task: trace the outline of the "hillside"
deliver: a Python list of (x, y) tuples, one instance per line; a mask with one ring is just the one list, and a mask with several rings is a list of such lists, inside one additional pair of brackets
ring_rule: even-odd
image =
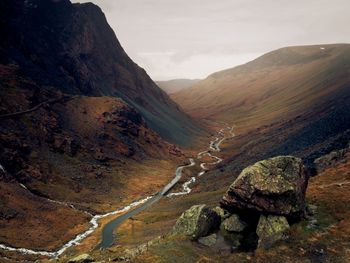
[(323, 45), (292, 47), (283, 48), (269, 53), (241, 66), (215, 73), (187, 90), (176, 93), (172, 97), (191, 115), (199, 118), (210, 119), (232, 123), (236, 125), (235, 131), (239, 136), (230, 147), (231, 151), (231, 158), (241, 165), (246, 161), (250, 162), (279, 154), (294, 154), (311, 160), (319, 155), (335, 148), (343, 148), (349, 139), (350, 119), (350, 44), (335, 44), (333, 45)]
[[(112, 211), (144, 196), (155, 193), (172, 178), (176, 163), (182, 162), (184, 156), (177, 147), (165, 141), (147, 125), (145, 119), (133, 108), (120, 99), (112, 97), (93, 97), (87, 96), (61, 97), (55, 92), (40, 93), (39, 100), (48, 101), (30, 112), (7, 117), (1, 117), (0, 136), (0, 204), (0, 223), (2, 227), (0, 243), (18, 247), (37, 249), (55, 249), (88, 227), (89, 213), (96, 214)], [(22, 86), (36, 87), (33, 83), (23, 78), (12, 68), (1, 66), (2, 76), (0, 86), (1, 107), (14, 111), (32, 108), (28, 90), (18, 88)], [(65, 221), (66, 216), (73, 220)], [(71, 205), (79, 209), (72, 209)]]
[[(192, 192), (177, 199), (165, 199), (149, 209), (124, 222), (117, 231), (119, 246), (113, 246), (108, 253), (95, 253), (96, 258), (101, 259), (112, 257), (118, 260), (118, 255), (126, 256), (124, 247), (143, 248), (134, 258), (134, 262), (174, 261), (174, 252), (178, 262), (348, 262), (349, 205), (346, 201), (349, 196), (349, 183), (350, 99), (350, 44), (283, 48), (265, 55), (245, 65), (214, 74), (187, 90), (181, 91), (173, 95), (180, 105), (192, 115), (205, 121), (206, 119), (235, 125), (233, 131), (237, 135), (224, 141), (218, 156), (224, 160), (201, 176), (197, 176), (200, 162), (189, 171), (188, 178), (197, 177), (191, 185)], [(231, 246), (225, 249), (225, 240), (217, 237), (215, 245), (167, 235), (172, 232), (182, 213), (194, 205), (208, 204), (211, 208), (217, 206), (230, 185), (234, 182), (243, 169), (258, 161), (280, 155), (292, 155), (302, 158), (309, 183), (306, 193), (306, 201), (315, 211), (311, 217), (307, 215), (302, 221), (293, 225), (286, 239), (266, 250), (244, 247), (238, 250)], [(265, 180), (261, 191), (248, 200), (265, 195), (269, 184)], [(325, 160), (325, 170), (318, 170), (315, 160)], [(191, 219), (195, 216), (189, 213), (187, 217)], [(221, 124), (220, 128), (227, 126)]]
[[(350, 44), (340, 44), (288, 47), (273, 51), (243, 65), (215, 73), (203, 80), (175, 80), (156, 83), (126, 54), (100, 8), (93, 4), (73, 4), (68, 0), (1, 0), (0, 8), (0, 262), (78, 262), (87, 261), (101, 262), (120, 261), (143, 262), (233, 262), (327, 262), (345, 262), (349, 257), (349, 234), (350, 140)], [(292, 155), (300, 158), (297, 175), (305, 179), (300, 188), (306, 193), (307, 212), (300, 222), (293, 225), (288, 236), (270, 250), (263, 251), (241, 244), (236, 246), (224, 237), (217, 239), (217, 247), (211, 247), (196, 241), (168, 235), (180, 215), (192, 205), (206, 204), (211, 207), (218, 206), (224, 194), (243, 169), (258, 161), (280, 155)], [(264, 195), (268, 186), (281, 184), (273, 179), (256, 181), (264, 187), (250, 196)], [(268, 167), (278, 177), (291, 167), (282, 164), (278, 166), (273, 165)], [(111, 239), (106, 246), (99, 246), (105, 229)], [(290, 187), (283, 183), (283, 194), (289, 199)], [(69, 260), (83, 253), (92, 258)], [(190, 213), (190, 225), (199, 218)], [(269, 200), (276, 198), (278, 191), (273, 190)], [(274, 206), (272, 201), (260, 201), (269, 205)], [(201, 229), (206, 221), (198, 221)], [(303, 203), (299, 214), (305, 213)], [(201, 123), (211, 130), (211, 135)]]
[(212, 74), (189, 89), (173, 94), (172, 98), (176, 101), (189, 113), (193, 116), (218, 120), (234, 121), (238, 126), (246, 127), (264, 125), (310, 111), (317, 107), (321, 107), (333, 102), (338, 98), (346, 98), (349, 94), (350, 68), (349, 63), (350, 44), (339, 44), (337, 45), (328, 45), (289, 47), (270, 52), (246, 64)]
[(195, 84), (196, 83), (200, 81), (199, 79), (172, 79), (174, 80), (162, 81), (156, 81), (156, 84), (163, 90), (168, 94), (172, 94), (189, 88)]
[(166, 139), (179, 144), (188, 145), (199, 131), (199, 127), (185, 114), (176, 105), (150, 78), (145, 71), (133, 62), (127, 55), (107, 22), (105, 17), (100, 8), (91, 3), (81, 4), (71, 4), (69, 0), (32, 0), (28, 1), (20, 0), (6, 0), (0, 2), (1, 14), (0, 33), (2, 37), (0, 48), (0, 63), (17, 65), (23, 76), (29, 78), (40, 86), (40, 89), (47, 89), (51, 87), (64, 93), (92, 96), (115, 96), (121, 98), (130, 105), (136, 108), (145, 119), (148, 125)]
[(89, 228), (92, 215), (113, 211), (139, 199), (157, 192), (173, 178), (176, 166), (185, 160), (183, 153), (175, 144), (189, 146), (197, 141), (197, 136), (202, 134), (201, 127), (180, 109), (150, 78), (144, 70), (136, 65), (124, 51), (99, 8), (92, 4), (72, 4), (67, 0), (6, 0), (0, 2), (0, 123), (0, 224), (1, 228), (0, 245), (38, 250), (54, 250)]

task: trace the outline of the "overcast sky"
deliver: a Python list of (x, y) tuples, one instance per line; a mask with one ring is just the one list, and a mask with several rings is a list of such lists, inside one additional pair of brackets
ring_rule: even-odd
[(203, 78), (214, 72), (247, 62), (266, 52), (285, 46), (311, 44), (340, 43), (350, 43), (350, 0), (181, 0), (108, 0), (76, 1), (72, 2), (93, 2), (101, 7), (122, 45), (130, 57), (138, 64), (144, 68), (154, 80), (165, 80), (175, 78)]

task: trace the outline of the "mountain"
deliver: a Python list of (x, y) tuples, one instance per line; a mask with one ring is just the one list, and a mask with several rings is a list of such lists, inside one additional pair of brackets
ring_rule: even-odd
[[(350, 44), (333, 44), (331, 45), (322, 45), (287, 47), (266, 54), (246, 64), (212, 74), (189, 89), (173, 94), (173, 99), (179, 103), (185, 111), (198, 118), (230, 122), (236, 125), (236, 134), (241, 136), (234, 145), (236, 154), (231, 158), (260, 159), (278, 154), (295, 154), (308, 159), (312, 159), (333, 148), (344, 147), (349, 137), (350, 115)], [(241, 153), (246, 150), (246, 154)]]
[(168, 94), (172, 94), (182, 90), (188, 89), (196, 83), (200, 81), (199, 79), (172, 79), (174, 80), (162, 81), (156, 81), (156, 84), (163, 90)]
[[(152, 262), (156, 259), (162, 262), (172, 262), (176, 253), (176, 260), (183, 262), (211, 261), (216, 262), (296, 262), (331, 261), (348, 262), (349, 257), (343, 245), (348, 238), (350, 226), (349, 215), (350, 159), (350, 44), (337, 44), (281, 48), (244, 65), (213, 74), (189, 89), (173, 94), (178, 103), (193, 116), (216, 126), (218, 130), (229, 125), (235, 125), (233, 129), (235, 136), (227, 139), (220, 145), (221, 152), (216, 154), (213, 147), (209, 152), (223, 159), (217, 166), (211, 166), (205, 174), (197, 177), (197, 169), (187, 177), (195, 176), (195, 183), (190, 184), (191, 193), (176, 200), (166, 200), (133, 217), (135, 222), (148, 222), (141, 226), (130, 222), (127, 227), (120, 227), (118, 232), (121, 237), (118, 241), (119, 246), (134, 244), (141, 251), (140, 240), (144, 240), (144, 246), (152, 245), (144, 252), (136, 255), (132, 262)], [(309, 179), (306, 195), (307, 208), (305, 218), (300, 222), (291, 222), (291, 227), (285, 240), (267, 249), (254, 249), (259, 244), (252, 242), (258, 233), (254, 226), (251, 237), (237, 241), (245, 231), (250, 232), (247, 228), (239, 234), (235, 230), (224, 233), (222, 226), (215, 234), (193, 241), (193, 237), (204, 229), (203, 226), (210, 228), (215, 221), (208, 211), (197, 218), (211, 218), (206, 224), (200, 219), (196, 229), (193, 215), (206, 204), (209, 209), (214, 207), (227, 225), (236, 226), (241, 224), (239, 220), (227, 218), (228, 214), (216, 207), (232, 185), (239, 184), (235, 192), (230, 191), (238, 200), (246, 188), (251, 188), (250, 184), (237, 179), (240, 174), (254, 174), (258, 169), (252, 166), (255, 162), (280, 155), (293, 155), (302, 159), (306, 174)], [(265, 180), (260, 180), (269, 173), (263, 172), (250, 182), (259, 183), (259, 190), (243, 200), (248, 202), (268, 196), (270, 186), (274, 188), (272, 201), (258, 203), (260, 208), (273, 203), (281, 192), (275, 189), (285, 184), (270, 176)], [(176, 226), (185, 226), (188, 237), (178, 237), (174, 235)], [(258, 226), (258, 221), (253, 219), (255, 213), (248, 213), (241, 218)], [(294, 170), (283, 165), (277, 169), (279, 179), (284, 172)], [(291, 196), (291, 185), (283, 192), (284, 202)], [(130, 228), (135, 226), (137, 238), (129, 236)], [(279, 229), (272, 224), (265, 229)], [(331, 249), (318, 253), (320, 247)], [(238, 208), (234, 213), (239, 214)]]
[(259, 120), (261, 124), (275, 117), (264, 114), (270, 111), (268, 106), (279, 111), (274, 114), (295, 115), (314, 104), (312, 102), (327, 100), (327, 95), (335, 92), (346, 92), (349, 81), (349, 55), (350, 45), (346, 44), (325, 45), (290, 47), (280, 49), (266, 54), (246, 64), (212, 74), (189, 89), (177, 93), (172, 96), (185, 110), (193, 115), (201, 118), (224, 119), (231, 121), (239, 122), (240, 118), (250, 115)]
[(186, 159), (176, 144), (190, 146), (202, 132), (201, 127), (178, 107), (150, 78), (147, 73), (130, 59), (121, 46), (100, 8), (92, 4), (72, 4), (67, 0), (5, 0), (0, 2), (0, 123), (0, 244), (38, 250), (54, 250), (90, 227), (91, 214), (98, 214), (112, 211), (141, 198), (156, 193), (173, 178), (175, 167)]
[(22, 74), (37, 83), (41, 88), (54, 87), (67, 94), (76, 94), (90, 96), (113, 96), (121, 98), (130, 105), (138, 110), (149, 126), (164, 138), (172, 142), (184, 145), (191, 143), (194, 134), (199, 133), (199, 127), (185, 114), (176, 105), (150, 78), (147, 73), (130, 59), (121, 46), (100, 8), (91, 3), (81, 4), (71, 4), (69, 0), (12, 0), (1, 1), (0, 7), (2, 11), (0, 31), (2, 38), (0, 49), (0, 63), (18, 65)]

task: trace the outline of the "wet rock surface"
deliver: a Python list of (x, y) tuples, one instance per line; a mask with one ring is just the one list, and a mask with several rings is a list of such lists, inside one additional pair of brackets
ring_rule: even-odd
[(303, 215), (305, 206), (305, 194), (308, 182), (308, 178), (304, 170), (304, 167), (301, 159), (290, 156), (280, 156), (258, 162), (251, 166), (245, 168), (231, 186), (221, 201), (221, 206), (229, 211), (250, 210), (266, 213), (296, 217)]

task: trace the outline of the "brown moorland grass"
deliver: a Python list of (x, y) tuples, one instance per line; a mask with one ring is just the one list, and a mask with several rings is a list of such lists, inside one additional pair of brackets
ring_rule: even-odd
[[(348, 262), (350, 258), (349, 250), (350, 238), (350, 205), (348, 201), (350, 192), (350, 184), (337, 185), (337, 183), (350, 182), (350, 160), (349, 157), (346, 161), (328, 169), (315, 177), (311, 178), (307, 192), (307, 202), (317, 206), (315, 215), (316, 223), (314, 227), (308, 228), (309, 223), (306, 219), (292, 226), (289, 239), (279, 242), (269, 250), (258, 250), (254, 252), (242, 252), (232, 253), (225, 251), (217, 251), (190, 241), (167, 237), (162, 239), (161, 243), (153, 246), (146, 252), (133, 259), (133, 262), (260, 262), (276, 263), (281, 262)], [(120, 247), (111, 248), (104, 256), (115, 257), (127, 246), (133, 247), (134, 245), (142, 243), (157, 235), (166, 234), (174, 224), (175, 220), (169, 220), (169, 218), (175, 218), (185, 209), (194, 204), (206, 203), (210, 205), (218, 204), (213, 200), (213, 196), (221, 197), (220, 191), (216, 193), (198, 193), (176, 200), (164, 200), (150, 209), (135, 217), (133, 221), (126, 222), (117, 232)], [(169, 209), (170, 205), (174, 209)]]

